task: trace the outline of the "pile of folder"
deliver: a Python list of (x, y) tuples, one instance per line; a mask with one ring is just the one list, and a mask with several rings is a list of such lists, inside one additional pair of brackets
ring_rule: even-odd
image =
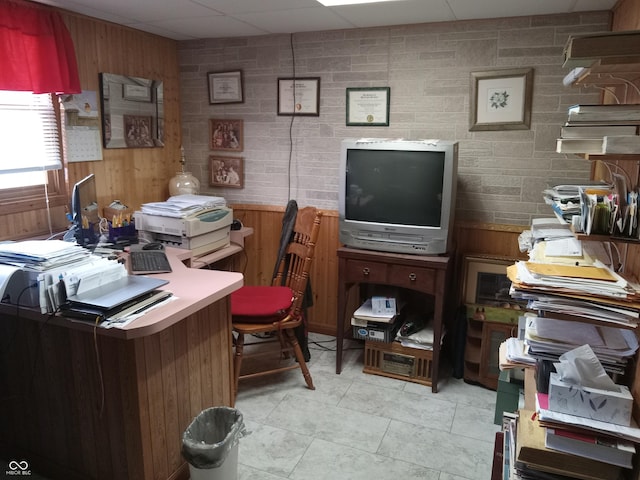
[(610, 307), (619, 308), (623, 311), (631, 311), (640, 309), (640, 294), (636, 284), (628, 281), (619, 274), (597, 260), (593, 265), (568, 265), (527, 262), (520, 261), (507, 267), (507, 276), (512, 281), (511, 295), (517, 298), (531, 299), (540, 295), (565, 297)]
[(606, 372), (612, 375), (624, 373), (626, 365), (638, 350), (638, 341), (634, 331), (628, 329), (602, 326), (600, 325), (532, 316), (528, 316), (526, 320), (526, 325), (524, 342), (528, 355), (538, 360), (546, 360), (557, 361), (561, 355), (582, 345), (588, 344), (591, 348)]
[(634, 427), (620, 427), (620, 433), (610, 428), (606, 431), (601, 431), (587, 419), (581, 424), (564, 423), (548, 411), (538, 407), (536, 411), (520, 409), (515, 418), (505, 420), (503, 452), (505, 478), (514, 479), (549, 480), (565, 480), (569, 478), (585, 480), (618, 480), (623, 470), (631, 468), (635, 449), (633, 442), (639, 430)]

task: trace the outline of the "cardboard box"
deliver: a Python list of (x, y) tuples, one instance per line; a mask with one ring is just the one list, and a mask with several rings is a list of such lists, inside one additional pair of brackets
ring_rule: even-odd
[(620, 392), (609, 391), (574, 385), (560, 380), (557, 373), (551, 373), (549, 389), (549, 410), (625, 426), (630, 426), (633, 398), (628, 388), (623, 385), (616, 385), (620, 388)]
[(374, 322), (352, 318), (353, 336), (356, 339), (384, 342), (392, 342), (395, 338), (398, 330), (400, 326), (400, 322), (396, 320), (391, 323)]

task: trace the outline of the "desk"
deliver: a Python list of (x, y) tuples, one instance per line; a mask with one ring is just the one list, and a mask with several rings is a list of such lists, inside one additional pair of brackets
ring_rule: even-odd
[(182, 262), (189, 259), (190, 252), (167, 248), (173, 273), (157, 275), (170, 281), (163, 289), (172, 291), (177, 299), (144, 315), (121, 329), (104, 329), (58, 317), (47, 318), (34, 310), (21, 310), (17, 316), (15, 307), (0, 306), (0, 336), (4, 349), (0, 354), (0, 454), (6, 460), (26, 460), (32, 469), (52, 478), (114, 480), (189, 479), (188, 465), (180, 454), (182, 434), (193, 418), (205, 408), (212, 406), (232, 405), (233, 363), (229, 294), (243, 285), (243, 276), (239, 273), (189, 268)]
[[(378, 252), (342, 247), (337, 250), (339, 262), (337, 329), (337, 343), (336, 374), (341, 373), (345, 326), (350, 327), (351, 312), (347, 312), (347, 296), (352, 287), (359, 284), (379, 284), (400, 287), (418, 291), (433, 296), (435, 301), (433, 325), (435, 339), (442, 339), (442, 324), (445, 308), (445, 290), (448, 284), (451, 272), (451, 264), (449, 256), (423, 256)], [(432, 392), (437, 393), (440, 349), (440, 341), (434, 341), (431, 379)]]

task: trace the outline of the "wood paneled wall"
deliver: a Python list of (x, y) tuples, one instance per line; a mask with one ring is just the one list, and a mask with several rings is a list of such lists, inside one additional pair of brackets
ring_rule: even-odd
[[(337, 298), (338, 264), (336, 251), (340, 244), (338, 238), (338, 212), (324, 210), (319, 237), (310, 279), (313, 292), (313, 307), (308, 310), (309, 330), (335, 336), (337, 321)], [(240, 219), (244, 225), (254, 229), (254, 234), (245, 240), (245, 285), (266, 285), (270, 283), (277, 254), (284, 211), (284, 207), (248, 205), (233, 205), (234, 217)], [(453, 298), (458, 298), (461, 273), (462, 260), (466, 254), (476, 254), (514, 258), (527, 258), (517, 248), (517, 237), (522, 232), (522, 227), (480, 224), (456, 224), (454, 239), (457, 243), (456, 254), (456, 273), (453, 286)]]
[[(323, 210), (319, 237), (312, 266), (310, 280), (313, 292), (313, 307), (308, 310), (310, 327), (312, 331), (331, 335), (335, 335), (337, 303), (337, 260), (336, 251), (338, 247), (338, 212)], [(243, 270), (246, 285), (270, 285), (279, 246), (282, 224), (285, 208), (278, 206), (246, 205), (232, 205), (235, 218), (240, 219), (243, 224), (254, 229), (254, 233), (245, 239), (245, 248), (246, 262)]]
[[(173, 40), (66, 11), (61, 11), (63, 19), (69, 30), (74, 43), (82, 88), (88, 90), (99, 91), (99, 73), (104, 72), (161, 80), (164, 88), (165, 134), (165, 146), (161, 148), (113, 149), (103, 149), (103, 161), (77, 162), (68, 164), (68, 184), (69, 190), (79, 180), (93, 172), (96, 176), (97, 192), (99, 205), (106, 206), (116, 199), (135, 209), (145, 202), (165, 200), (168, 196), (168, 181), (179, 169), (181, 134), (179, 102), (177, 43)], [(49, 233), (46, 209), (37, 209), (33, 211), (0, 216), (0, 240), (24, 238)], [(63, 231), (68, 225), (65, 216), (65, 207), (54, 207), (51, 212), (53, 232)]]
[(227, 319), (229, 315), (229, 301), (226, 297), (157, 334), (129, 341), (53, 325), (5, 315), (0, 326), (0, 338), (11, 340), (6, 349), (5, 371), (0, 376), (0, 392), (3, 423), (0, 432), (0, 457), (5, 458), (28, 458), (31, 468), (48, 472), (50, 477), (70, 480), (159, 479), (188, 479), (188, 466), (181, 454), (182, 435), (195, 416), (204, 409), (213, 406), (232, 406), (232, 356), (230, 350), (231, 326)]

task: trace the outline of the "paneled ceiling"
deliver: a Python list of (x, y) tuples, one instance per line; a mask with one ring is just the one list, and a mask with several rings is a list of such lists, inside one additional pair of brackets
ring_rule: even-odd
[(289, 33), (451, 21), (535, 15), (557, 14), (612, 9), (617, 0), (398, 0), (348, 6), (326, 7), (314, 0), (39, 0), (46, 4), (177, 40), (263, 35), (277, 33)]

